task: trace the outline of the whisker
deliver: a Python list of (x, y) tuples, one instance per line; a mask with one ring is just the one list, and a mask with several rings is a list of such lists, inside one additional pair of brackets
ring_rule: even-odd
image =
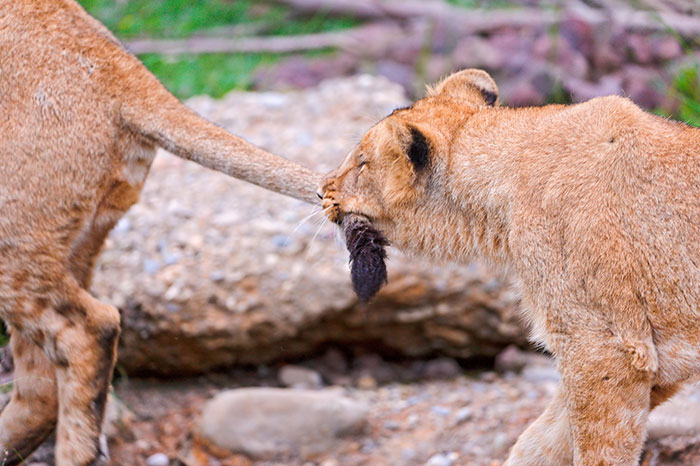
[(313, 244), (316, 238), (322, 229), (327, 223), (328, 221), (327, 217), (324, 217), (316, 232), (309, 243), (308, 242), (307, 251), (305, 257), (305, 261), (308, 260), (311, 250)]
[(314, 205), (312, 213), (301, 220), (300, 221), (287, 237), (283, 245), (284, 247), (288, 246), (292, 239), (294, 235), (308, 220), (319, 214), (323, 213), (323, 210), (320, 205)]

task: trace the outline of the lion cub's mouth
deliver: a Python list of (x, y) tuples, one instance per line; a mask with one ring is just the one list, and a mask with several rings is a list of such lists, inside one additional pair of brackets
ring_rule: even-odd
[(389, 245), (388, 241), (380, 231), (374, 228), (368, 218), (359, 214), (347, 213), (338, 218), (332, 220), (341, 225), (345, 234), (347, 247), (350, 254), (351, 270), (351, 277), (354, 290), (362, 303), (366, 303), (373, 298), (376, 294), (387, 281), (386, 261), (387, 257), (385, 247)]

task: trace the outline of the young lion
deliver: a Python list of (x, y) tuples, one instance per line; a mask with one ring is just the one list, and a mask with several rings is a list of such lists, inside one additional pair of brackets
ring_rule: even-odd
[(94, 261), (110, 229), (138, 198), (158, 145), (204, 166), (307, 201), (318, 201), (315, 191), (318, 178), (314, 173), (259, 149), (195, 115), (174, 98), (133, 56), (125, 52), (113, 35), (72, 0), (0, 0), (0, 317), (12, 327), (11, 343), (16, 365), (13, 398), (0, 415), (0, 462), (4, 465), (19, 463), (57, 426), (56, 464), (85, 465), (98, 458), (98, 437), (119, 334), (119, 310), (100, 302), (88, 293)]
[(645, 113), (626, 98), (606, 97), (575, 105), (517, 109), (496, 107), (497, 89), (492, 79), (481, 70), (464, 70), (449, 77), (428, 91), (428, 96), (407, 108), (399, 109), (370, 129), (360, 144), (320, 186), (330, 219), (338, 223), (349, 213), (367, 217), (399, 249), (440, 260), (469, 261), (474, 255), (510, 267), (520, 279), (525, 313), (536, 339), (556, 356), (563, 384), (545, 412), (523, 433), (509, 455), (507, 465), (632, 465), (638, 462), (645, 437), (645, 425), (649, 411), (676, 392), (682, 383), (697, 377), (700, 367), (700, 223), (700, 130)]

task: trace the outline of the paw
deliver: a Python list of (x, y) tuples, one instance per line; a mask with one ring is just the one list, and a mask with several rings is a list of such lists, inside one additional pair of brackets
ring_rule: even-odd
[(324, 182), (323, 189), (322, 207), (325, 214), (329, 219), (331, 221), (339, 225), (341, 224), (343, 215), (338, 200), (338, 192), (336, 188), (336, 183), (335, 179), (331, 179)]

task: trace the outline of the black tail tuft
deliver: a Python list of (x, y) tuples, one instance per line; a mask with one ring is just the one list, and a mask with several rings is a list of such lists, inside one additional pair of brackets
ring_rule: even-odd
[(387, 255), (385, 249), (389, 244), (388, 240), (383, 236), (381, 232), (372, 227), (368, 219), (359, 215), (349, 214), (344, 217), (342, 224), (345, 234), (347, 247), (350, 254), (351, 270), (351, 276), (353, 287), (360, 301), (366, 303), (373, 298), (376, 294), (387, 281), (386, 261)]

